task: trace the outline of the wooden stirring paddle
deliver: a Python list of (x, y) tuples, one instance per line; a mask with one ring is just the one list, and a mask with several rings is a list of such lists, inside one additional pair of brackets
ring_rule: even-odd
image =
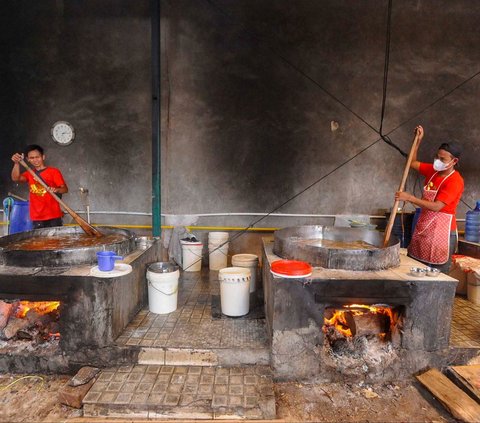
[(84, 231), (87, 235), (99, 237), (104, 236), (101, 232), (86, 221), (82, 218), (74, 211), (55, 193), (50, 191), (50, 187), (36, 174), (24, 160), (20, 160), (20, 164), (33, 176), (35, 180), (41, 184), (47, 191), (72, 217), (79, 225)]
[[(404, 191), (405, 184), (407, 179), (413, 157), (413, 154), (419, 142), (419, 136), (418, 131), (416, 131), (414, 140), (409, 154), (407, 160), (404, 170), (401, 182), (397, 191)], [(393, 225), (394, 223), (400, 201), (399, 200), (395, 200), (385, 232), (384, 245), (382, 246), (387, 247), (389, 243)]]

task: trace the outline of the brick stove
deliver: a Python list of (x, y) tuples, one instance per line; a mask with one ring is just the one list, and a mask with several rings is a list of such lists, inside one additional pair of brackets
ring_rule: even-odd
[[(422, 265), (400, 253), (400, 266), (384, 270), (356, 271), (315, 267), (312, 276), (302, 279), (275, 278), (270, 271), (271, 262), (282, 259), (273, 252), (274, 242), (273, 238), (263, 238), (263, 274), (267, 328), (271, 344), (271, 361), (274, 377), (278, 380), (350, 381), (384, 381), (404, 378), (442, 360), (448, 351), (453, 304), (457, 280), (445, 275), (417, 278), (409, 275), (410, 267)], [(371, 335), (335, 339), (328, 336), (329, 328), (325, 328), (325, 318), (330, 318), (334, 310), (340, 310), (351, 304), (370, 305), (378, 304), (395, 312), (396, 318), (383, 336)]]
[(15, 300), (42, 301), (60, 301), (59, 341), (46, 343), (34, 348), (23, 342), (0, 341), (0, 372), (60, 372), (74, 370), (83, 364), (100, 365), (120, 363), (131, 359), (130, 355), (139, 353), (131, 349), (122, 348), (115, 345), (115, 340), (138, 312), (146, 303), (147, 298), (146, 269), (148, 265), (161, 259), (161, 243), (156, 241), (147, 246), (136, 246), (129, 254), (125, 254), (125, 262), (132, 266), (132, 273), (107, 279), (89, 275), (93, 264), (49, 267), (36, 267), (0, 266), (0, 299), (8, 301)]

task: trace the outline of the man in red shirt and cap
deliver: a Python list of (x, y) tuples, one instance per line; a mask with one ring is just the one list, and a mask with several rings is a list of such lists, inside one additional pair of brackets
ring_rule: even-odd
[(11, 177), (14, 182), (24, 182), (29, 184), (30, 217), (33, 223), (34, 229), (59, 226), (63, 225), (62, 219), (63, 213), (58, 202), (49, 193), (63, 194), (68, 192), (68, 188), (61, 173), (58, 169), (51, 167), (45, 165), (45, 157), (43, 148), (38, 145), (28, 145), (25, 152), (26, 158), (36, 173), (49, 187), (48, 191), (27, 171), (21, 173), (19, 161), (25, 158), (23, 154), (16, 153), (11, 157), (14, 164), (11, 174)]
[[(395, 199), (402, 201), (408, 201), (422, 209), (408, 248), (408, 255), (420, 261), (445, 273), (449, 271), (451, 263), (451, 257), (456, 247), (457, 240), (456, 209), (464, 189), (464, 182), (462, 177), (455, 167), (459, 160), (461, 153), (461, 146), (454, 142), (441, 144), (434, 159), (433, 163), (422, 163), (417, 160), (417, 149), (413, 153), (413, 159), (410, 166), (426, 178), (425, 179), (422, 198), (418, 198), (407, 192), (396, 192)], [(415, 130), (419, 137), (419, 145), (424, 135), (423, 126), (417, 126)]]

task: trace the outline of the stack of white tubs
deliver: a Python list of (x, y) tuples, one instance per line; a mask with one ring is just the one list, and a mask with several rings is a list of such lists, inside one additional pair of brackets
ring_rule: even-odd
[(256, 292), (257, 286), (257, 276), (259, 260), (257, 255), (251, 254), (237, 254), (232, 256), (232, 266), (246, 268), (250, 270), (251, 274), (250, 289), (250, 293)]
[(210, 270), (219, 270), (227, 267), (227, 263), (229, 244), (229, 236), (228, 232), (209, 232), (208, 238), (209, 258), (209, 266)]

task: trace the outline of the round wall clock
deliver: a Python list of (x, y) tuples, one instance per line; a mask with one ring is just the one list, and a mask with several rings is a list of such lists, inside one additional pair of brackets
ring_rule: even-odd
[(58, 121), (53, 124), (51, 131), (52, 139), (58, 144), (63, 146), (68, 145), (72, 143), (75, 137), (75, 132), (73, 126), (69, 123), (65, 121)]

